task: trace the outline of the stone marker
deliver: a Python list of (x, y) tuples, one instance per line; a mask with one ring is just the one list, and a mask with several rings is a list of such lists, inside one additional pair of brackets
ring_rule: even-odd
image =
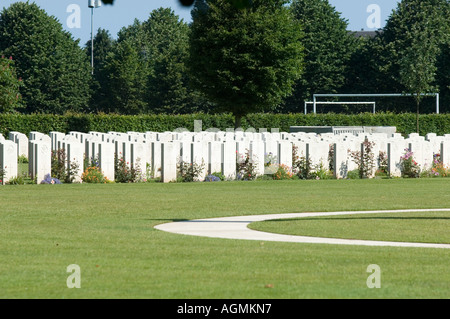
[(161, 161), (162, 165), (161, 170), (161, 181), (164, 183), (175, 181), (177, 177), (177, 170), (176, 153), (175, 146), (173, 142), (162, 142), (161, 145)]
[(26, 135), (19, 132), (10, 132), (9, 135), (9, 139), (17, 144), (17, 150), (18, 156), (23, 156), (28, 157), (28, 138)]
[(12, 178), (17, 177), (18, 173), (17, 147), (17, 144), (12, 141), (8, 140), (2, 140), (0, 143), (0, 169), (2, 169), (4, 174), (3, 176), (0, 176), (3, 184), (7, 182)]
[(48, 173), (51, 175), (51, 139), (50, 141), (44, 138), (41, 140), (29, 140), (29, 172), (33, 180), (34, 178), (39, 185)]
[(98, 145), (98, 154), (99, 166), (103, 174), (108, 180), (113, 181), (115, 180), (115, 165), (114, 158), (115, 154), (114, 152), (115, 150), (114, 143), (100, 142)]

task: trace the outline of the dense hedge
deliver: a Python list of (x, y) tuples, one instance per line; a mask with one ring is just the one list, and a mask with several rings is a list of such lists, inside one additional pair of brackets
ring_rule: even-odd
[[(219, 114), (215, 115), (203, 114), (177, 115), (142, 115), (138, 116), (81, 114), (51, 115), (35, 114), (31, 115), (15, 114), (0, 114), (0, 133), (7, 137), (10, 131), (18, 131), (28, 135), (32, 131), (38, 131), (44, 133), (48, 133), (52, 131), (57, 131), (66, 133), (72, 131), (86, 132), (93, 131), (103, 132), (114, 131), (121, 132), (134, 131), (138, 132), (153, 131), (157, 132), (172, 131), (178, 128), (184, 128), (190, 131), (194, 131), (194, 120), (201, 120), (203, 130), (210, 128), (217, 128), (223, 130), (234, 127), (234, 117), (230, 114)], [(384, 113), (363, 113), (354, 115), (332, 114), (250, 114), (242, 122), (243, 129), (253, 128), (257, 129), (262, 128), (278, 128), (282, 131), (289, 132), (289, 126), (397, 126), (397, 132), (408, 134), (416, 131), (416, 115), (409, 113), (400, 114)], [(450, 133), (450, 114), (428, 114), (420, 116), (420, 134), (424, 135), (431, 132), (441, 135)]]

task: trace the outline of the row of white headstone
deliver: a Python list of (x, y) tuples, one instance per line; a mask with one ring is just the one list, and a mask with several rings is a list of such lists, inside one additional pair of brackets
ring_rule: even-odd
[[(60, 149), (65, 149), (68, 169), (74, 162), (79, 168), (74, 182), (80, 182), (85, 158), (95, 160), (106, 177), (111, 180), (115, 179), (114, 165), (116, 156), (126, 161), (128, 165), (152, 173), (152, 177), (160, 177), (162, 182), (170, 182), (177, 178), (177, 165), (181, 162), (192, 164), (204, 164), (204, 169), (198, 180), (203, 180), (208, 174), (219, 172), (230, 179), (235, 179), (237, 157), (249, 156), (256, 167), (256, 171), (261, 175), (267, 172), (265, 165), (267, 155), (271, 153), (276, 165), (283, 164), (288, 167), (292, 167), (292, 156), (294, 146), (298, 155), (309, 159), (313, 167), (320, 165), (328, 169), (331, 160), (336, 178), (346, 178), (349, 171), (357, 168), (357, 164), (352, 160), (349, 151), (364, 151), (362, 143), (366, 140), (374, 142), (373, 153), (376, 160), (380, 151), (386, 154), (389, 173), (393, 176), (400, 176), (400, 159), (407, 148), (414, 153), (414, 158), (423, 170), (431, 167), (434, 154), (439, 153), (444, 166), (450, 167), (450, 133), (440, 137), (433, 133), (422, 136), (414, 133), (405, 138), (398, 134), (372, 134), (344, 135), (305, 133), (262, 132), (262, 133), (238, 131), (232, 132), (147, 132), (143, 133), (133, 132), (122, 133), (118, 132), (110, 132), (106, 133), (94, 132), (87, 133), (75, 132), (64, 133), (52, 132), (48, 135), (38, 132), (32, 132), (27, 136), (19, 132), (10, 132), (8, 141), (0, 133), (0, 167), (4, 170), (3, 183), (18, 175), (18, 156), (27, 156), (29, 163), (29, 174), (39, 182), (51, 173), (51, 152)], [(376, 161), (373, 174), (380, 164)], [(330, 148), (333, 154), (330, 158)]]

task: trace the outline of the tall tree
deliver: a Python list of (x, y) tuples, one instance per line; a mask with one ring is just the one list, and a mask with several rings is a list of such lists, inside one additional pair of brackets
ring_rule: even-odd
[(148, 85), (147, 98), (149, 111), (155, 113), (184, 113), (190, 108), (193, 97), (192, 91), (188, 86), (188, 77), (185, 64), (189, 49), (189, 26), (176, 15), (171, 9), (165, 8), (160, 8), (151, 12), (149, 19), (142, 24), (146, 34), (146, 52), (150, 70), (148, 80)]
[[(89, 104), (89, 111), (94, 112), (103, 112), (108, 110), (109, 106), (107, 103), (110, 92), (107, 89), (108, 84), (107, 83), (108, 79), (105, 69), (105, 64), (108, 54), (112, 51), (114, 44), (114, 40), (107, 30), (99, 28), (94, 38), (94, 61), (93, 78), (91, 84), (92, 95)], [(91, 59), (91, 50), (92, 52), (91, 39), (85, 44), (85, 50), (88, 58)]]
[[(111, 51), (114, 43), (114, 39), (111, 36), (108, 30), (99, 28), (96, 34), (93, 39), (94, 45), (94, 55), (93, 53), (94, 61), (94, 76), (102, 68), (106, 59), (107, 54)], [(90, 62), (91, 60), (91, 55), (92, 49), (91, 40), (88, 40), (85, 45), (85, 52)]]
[[(417, 93), (427, 93), (436, 90), (436, 75), (438, 58), (442, 47), (448, 37), (449, 29), (448, 14), (449, 2), (445, 0), (402, 0), (387, 21), (386, 25), (374, 40), (376, 50), (372, 51), (373, 56), (377, 57), (373, 62), (374, 67), (377, 71), (376, 80), (376, 86), (385, 93), (406, 93), (413, 94), (416, 98), (416, 108), (422, 97)], [(396, 111), (408, 111), (404, 105), (402, 109)]]
[(445, 0), (403, 0), (398, 6), (397, 10), (390, 18), (387, 28), (392, 28), (397, 32), (401, 32), (402, 37), (398, 37), (393, 41), (388, 43), (388, 46), (394, 54), (402, 53), (398, 57), (396, 67), (398, 68), (399, 82), (403, 87), (405, 93), (413, 94), (416, 102), (417, 126), (417, 132), (419, 132), (419, 124), (420, 102), (422, 98), (421, 93), (429, 93), (436, 90), (435, 81), (436, 81), (437, 61), (443, 42), (448, 33), (448, 16), (441, 13), (448, 12), (448, 2)]
[(108, 54), (104, 64), (104, 71), (106, 75), (105, 89), (108, 93), (104, 103), (105, 106), (104, 111), (125, 114), (141, 114), (147, 112), (147, 104), (145, 96), (147, 91), (148, 63), (145, 57), (145, 34), (140, 21), (135, 19), (133, 24), (120, 30), (118, 34), (118, 38), (113, 47), (112, 51)]
[(105, 71), (107, 75), (106, 89), (109, 93), (105, 103), (109, 108), (103, 111), (110, 112), (114, 112), (122, 114), (139, 114), (144, 113), (147, 108), (145, 100), (145, 96), (147, 73), (148, 68), (143, 62), (139, 48), (136, 47), (132, 39), (126, 39), (117, 43), (112, 53), (109, 54), (105, 62)]
[(1, 56), (0, 61), (0, 113), (10, 113), (19, 110), (22, 106), (22, 99), (19, 90), (23, 84), (21, 79), (17, 77), (12, 57), (8, 58)]
[(437, 77), (437, 84), (439, 89), (441, 101), (441, 112), (450, 112), (450, 68), (448, 67), (450, 64), (450, 41), (449, 39), (445, 45), (441, 49), (441, 53), (438, 58)]
[(17, 2), (0, 12), (0, 51), (6, 56), (12, 56), (15, 61), (17, 75), (23, 79), (24, 83), (21, 91), (26, 108), (26, 112), (57, 113), (62, 113), (68, 110), (81, 111), (86, 107), (89, 99), (89, 83), (90, 79), (89, 64), (83, 51), (69, 33), (63, 30), (62, 26), (55, 18), (48, 15), (34, 3), (22, 2)]
[[(107, 89), (109, 93), (107, 105), (115, 106), (115, 111), (134, 114), (139, 113), (187, 113), (198, 110), (198, 106), (204, 105), (205, 101), (199, 93), (189, 87), (189, 76), (186, 69), (186, 61), (188, 54), (189, 26), (184, 22), (170, 9), (159, 8), (151, 12), (149, 17), (144, 23), (137, 20), (131, 25), (121, 30), (118, 35), (118, 39), (112, 52), (105, 63), (105, 72), (107, 72)], [(124, 91), (128, 92), (124, 98)]]
[(336, 93), (344, 86), (346, 73), (352, 53), (356, 51), (357, 45), (355, 37), (347, 29), (348, 24), (327, 0), (292, 0), (291, 7), (295, 17), (303, 25), (305, 35), (301, 41), (305, 49), (305, 68), (304, 73), (297, 83), (295, 89), (293, 97), (288, 99), (285, 111), (297, 112), (305, 100), (311, 100), (314, 93)]
[(240, 127), (242, 117), (250, 113), (274, 110), (284, 99), (292, 93), (292, 87), (301, 74), (303, 57), (302, 48), (300, 40), (302, 35), (301, 26), (294, 19), (284, 0), (255, 0), (251, 2), (251, 6), (238, 9), (226, 0), (216, 0), (200, 1), (195, 2), (192, 14), (193, 21), (191, 27), (189, 67), (196, 87), (206, 95), (214, 104), (214, 110), (218, 112), (231, 112), (235, 117), (235, 126)]
[(436, 87), (433, 85), (437, 68), (436, 65), (437, 52), (438, 47), (433, 42), (432, 38), (427, 37), (425, 33), (413, 32), (408, 36), (411, 36), (410, 46), (405, 49), (404, 54), (401, 58), (399, 64), (400, 68), (399, 73), (401, 82), (405, 87), (407, 93), (413, 94), (416, 104), (416, 125), (417, 133), (419, 133), (419, 125), (420, 103), (422, 99), (422, 93), (427, 93), (435, 91)]

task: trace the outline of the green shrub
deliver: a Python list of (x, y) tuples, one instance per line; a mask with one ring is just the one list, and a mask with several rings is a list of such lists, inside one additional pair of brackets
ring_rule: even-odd
[(108, 181), (107, 180), (103, 174), (99, 169), (99, 168), (94, 166), (92, 167), (87, 167), (83, 174), (81, 178), (84, 183), (105, 183)]
[(9, 179), (8, 184), (11, 185), (25, 185), (25, 177), (20, 175)]
[(216, 177), (220, 179), (221, 181), (225, 181), (226, 180), (226, 176), (224, 175), (220, 172), (213, 172), (211, 175)]
[(293, 179), (294, 175), (292, 172), (291, 168), (290, 168), (283, 164), (280, 164), (276, 173), (272, 175), (272, 176), (274, 180), (278, 180)]
[[(69, 113), (64, 115), (36, 114), (27, 115), (14, 113), (12, 114), (0, 114), (0, 133), (7, 137), (10, 131), (17, 131), (27, 135), (32, 131), (38, 131), (47, 134), (52, 131), (57, 131), (67, 133), (71, 131), (87, 132), (92, 131), (104, 132), (113, 131), (121, 132), (134, 131), (143, 132), (147, 131), (162, 132), (183, 128), (189, 131), (194, 131), (194, 120), (202, 120), (202, 130), (210, 128), (216, 128), (224, 131), (228, 128), (234, 128), (234, 120), (232, 114), (205, 114), (201, 113), (182, 115), (155, 114), (130, 116), (113, 114), (77, 114)], [(396, 126), (398, 132), (405, 135), (416, 131), (416, 115), (411, 113), (396, 114), (392, 113), (365, 113), (348, 115), (342, 114), (284, 114), (259, 113), (250, 114), (242, 120), (242, 128), (246, 130), (252, 128), (258, 130), (262, 128), (270, 129), (276, 128), (283, 132), (289, 132), (291, 126)], [(450, 133), (450, 114), (422, 114), (420, 118), (420, 134), (424, 135), (431, 132), (441, 135)]]
[(360, 178), (360, 173), (359, 169), (354, 169), (356, 170), (348, 171), (347, 176), (348, 179), (360, 179), (361, 177)]
[(205, 164), (202, 159), (202, 164), (192, 163), (182, 162), (182, 161), (177, 164), (177, 181), (182, 182), (192, 182), (199, 181), (199, 177), (200, 175), (203, 171), (205, 167)]
[(311, 160), (306, 158), (306, 156), (302, 154), (298, 156), (298, 147), (294, 145), (293, 148), (292, 164), (292, 168), (293, 172), (297, 175), (299, 179), (312, 179), (313, 177), (313, 169), (312, 165)]
[(139, 164), (131, 165), (127, 162), (125, 160), (122, 156), (115, 156), (115, 182), (120, 183), (136, 183), (144, 181), (144, 177)]
[(250, 156), (250, 152), (247, 148), (245, 154), (241, 154), (237, 152), (236, 153), (236, 172), (237, 174), (236, 179), (239, 180), (255, 180), (257, 177), (257, 175), (260, 175), (264, 172), (258, 172), (257, 169), (257, 165), (256, 161), (252, 160)]
[(26, 157), (28, 156), (23, 155), (19, 155), (18, 158), (18, 164), (28, 164), (29, 162), (28, 158)]
[(405, 153), (402, 157), (401, 155), (400, 164), (401, 172), (401, 176), (405, 178), (416, 178), (420, 177), (420, 172), (421, 172), (419, 164), (414, 160), (413, 153), (410, 149), (405, 149)]

